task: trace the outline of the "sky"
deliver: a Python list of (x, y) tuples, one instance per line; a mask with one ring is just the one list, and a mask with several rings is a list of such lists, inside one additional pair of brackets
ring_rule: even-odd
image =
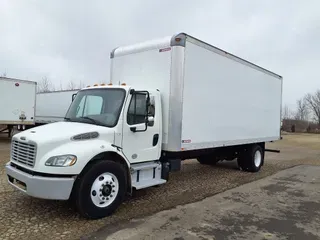
[(320, 2), (315, 0), (302, 1), (298, 0), (265, 1), (249, 0), (224, 0), (174, 1), (164, 0), (158, 1), (144, 0), (126, 1), (120, 0), (116, 1), (94, 0), (96, 1), (70, 0), (66, 1), (60, 0), (49, 1), (39, 0), (0, 0), (0, 75), (4, 73), (9, 77), (39, 81), (45, 76), (58, 87), (61, 85), (66, 86), (71, 81), (88, 85), (100, 82), (109, 82), (110, 51), (116, 47), (171, 35), (180, 32), (185, 32), (210, 44), (225, 50), (283, 76), (283, 104), (287, 104), (291, 107), (295, 107), (296, 100), (309, 92), (313, 92), (320, 87)]

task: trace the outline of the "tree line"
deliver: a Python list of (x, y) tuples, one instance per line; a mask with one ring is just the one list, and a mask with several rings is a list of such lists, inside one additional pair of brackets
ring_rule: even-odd
[(319, 125), (320, 125), (320, 89), (319, 89), (312, 93), (308, 93), (304, 96), (297, 100), (296, 104), (296, 108), (295, 111), (291, 110), (287, 105), (284, 106), (282, 112), (282, 119), (285, 120), (296, 120), (313, 122)]
[[(75, 90), (80, 89), (85, 87), (85, 85), (81, 80), (78, 84), (74, 81), (70, 80), (66, 86), (64, 86), (60, 83), (59, 87), (56, 87), (51, 81), (48, 77), (44, 76), (41, 80), (37, 82), (37, 91), (38, 93), (45, 92), (59, 91), (66, 90)], [(6, 71), (1, 74), (0, 73), (0, 77), (2, 77), (6, 78), (7, 77), (7, 73)]]
[(39, 82), (38, 80), (37, 88), (37, 92), (39, 93), (56, 91), (67, 90), (76, 90), (85, 87), (84, 83), (80, 81), (78, 84), (71, 80), (68, 82), (67, 86), (64, 86), (60, 83), (59, 87), (57, 89), (55, 86), (47, 77), (43, 77)]

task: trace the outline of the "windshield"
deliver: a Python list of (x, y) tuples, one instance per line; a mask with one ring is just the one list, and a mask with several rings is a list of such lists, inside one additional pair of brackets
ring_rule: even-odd
[(117, 123), (122, 107), (125, 97), (126, 93), (124, 89), (105, 89), (91, 89), (83, 90), (78, 92), (67, 113), (65, 117), (66, 122), (67, 121), (82, 122), (110, 127), (114, 127)]

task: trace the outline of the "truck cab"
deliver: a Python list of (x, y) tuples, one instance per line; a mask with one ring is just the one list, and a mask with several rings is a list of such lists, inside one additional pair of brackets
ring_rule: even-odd
[[(161, 184), (166, 182), (161, 176), (161, 164), (153, 161), (159, 160), (161, 153), (162, 121), (160, 92), (156, 90), (136, 90), (128, 86), (96, 85), (81, 90), (75, 96), (66, 114), (64, 121), (48, 124), (24, 131), (15, 135), (12, 140), (11, 160), (6, 166), (9, 183), (31, 196), (45, 199), (72, 200), (84, 216), (95, 218), (111, 213), (122, 201), (126, 193), (130, 193), (133, 187), (138, 189), (149, 186)], [(151, 164), (142, 164), (147, 161)]]

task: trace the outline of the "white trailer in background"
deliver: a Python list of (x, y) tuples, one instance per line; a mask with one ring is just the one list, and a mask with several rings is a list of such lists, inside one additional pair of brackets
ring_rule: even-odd
[(36, 108), (35, 125), (37, 126), (45, 124), (54, 122), (63, 121), (69, 107), (72, 101), (72, 96), (80, 90), (64, 90), (62, 91), (55, 91), (49, 92), (37, 93), (36, 100)]
[(264, 163), (265, 143), (281, 139), (280, 124), (282, 93), (282, 77), (276, 74), (188, 35), (183, 33), (172, 36), (128, 46), (120, 47), (111, 52), (111, 85), (87, 87), (78, 92), (67, 113), (64, 121), (38, 127), (33, 131), (28, 130), (13, 136), (12, 148), (23, 151), (26, 144), (32, 155), (27, 159), (12, 153), (6, 168), (9, 183), (29, 195), (40, 198), (65, 200), (70, 199), (84, 217), (101, 218), (114, 212), (124, 199), (126, 194), (130, 195), (133, 189), (137, 190), (166, 183), (169, 178), (169, 172), (180, 170), (182, 160), (196, 158), (202, 164), (214, 164), (219, 161), (236, 159), (241, 170), (252, 172), (258, 172)]
[(11, 137), (12, 132), (15, 126), (25, 127), (34, 125), (35, 119), (35, 109), (36, 99), (37, 83), (33, 81), (29, 81), (4, 77), (0, 77), (0, 132), (8, 131), (8, 137)]

